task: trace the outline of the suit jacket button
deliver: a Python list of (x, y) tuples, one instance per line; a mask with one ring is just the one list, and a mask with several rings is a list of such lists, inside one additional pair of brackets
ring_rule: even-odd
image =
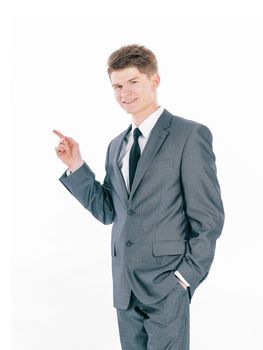
[(131, 209), (130, 209), (127, 211), (128, 215), (131, 215), (135, 213), (135, 211)]
[(126, 246), (128, 247), (131, 247), (134, 243), (129, 240), (126, 242)]

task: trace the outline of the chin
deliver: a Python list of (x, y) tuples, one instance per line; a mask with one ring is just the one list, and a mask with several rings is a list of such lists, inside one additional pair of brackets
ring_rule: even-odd
[(133, 108), (127, 108), (123, 107), (124, 110), (129, 114), (134, 114), (138, 113), (138, 110)]

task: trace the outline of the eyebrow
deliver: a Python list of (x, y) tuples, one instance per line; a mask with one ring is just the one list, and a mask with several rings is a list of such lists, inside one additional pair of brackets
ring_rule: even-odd
[[(134, 80), (139, 79), (139, 77), (135, 77), (128, 80), (128, 82), (130, 82)], [(112, 84), (113, 87), (116, 86), (122, 85), (117, 83), (116, 84)]]

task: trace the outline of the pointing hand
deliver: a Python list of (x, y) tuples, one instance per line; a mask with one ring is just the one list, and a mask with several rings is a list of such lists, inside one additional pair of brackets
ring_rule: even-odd
[(81, 156), (81, 155), (78, 143), (73, 139), (69, 137), (65, 136), (57, 130), (53, 130), (53, 133), (57, 135), (60, 139), (60, 141), (57, 147), (55, 147), (56, 153), (58, 157), (61, 161), (67, 165), (71, 172), (72, 171), (77, 170), (84, 162)]

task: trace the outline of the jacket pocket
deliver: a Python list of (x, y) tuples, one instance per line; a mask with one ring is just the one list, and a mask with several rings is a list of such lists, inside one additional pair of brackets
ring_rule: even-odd
[(176, 255), (184, 254), (185, 252), (185, 240), (165, 240), (161, 241), (153, 241), (153, 255), (156, 256)]

